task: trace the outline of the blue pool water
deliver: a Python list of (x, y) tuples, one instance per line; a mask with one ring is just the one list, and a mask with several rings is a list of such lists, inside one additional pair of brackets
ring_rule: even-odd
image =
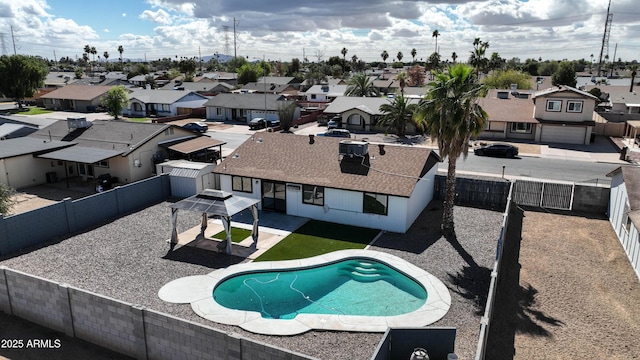
[(352, 258), (316, 267), (310, 268), (248, 273), (237, 275), (224, 280), (213, 290), (213, 297), (218, 304), (231, 309), (260, 312), (263, 318), (282, 319), (292, 319), (298, 314), (331, 314), (373, 316), (393, 316), (411, 312), (421, 307), (426, 301), (428, 295), (425, 288), (412, 279), (383, 263), (367, 258)]

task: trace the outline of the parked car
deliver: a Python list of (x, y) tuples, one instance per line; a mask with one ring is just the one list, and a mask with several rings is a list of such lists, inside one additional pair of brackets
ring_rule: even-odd
[(267, 120), (263, 118), (253, 118), (249, 123), (249, 129), (254, 130), (263, 129), (261, 128), (266, 128), (268, 123), (268, 127), (276, 127), (280, 125), (280, 121), (278, 120)]
[(509, 144), (499, 143), (494, 143), (488, 145), (482, 146), (474, 149), (474, 154), (480, 156), (486, 155), (487, 156), (502, 156), (512, 158), (518, 155), (518, 147)]
[(350, 138), (351, 136), (349, 130), (343, 129), (337, 129), (333, 128), (335, 129), (328, 129), (325, 133), (317, 134), (320, 136), (335, 137), (339, 137)]
[(334, 120), (330, 120), (327, 124), (327, 128), (330, 129), (337, 129), (338, 127), (338, 122)]
[(182, 126), (182, 128), (190, 131), (203, 133), (208, 131), (208, 126), (206, 123), (202, 122), (191, 122)]

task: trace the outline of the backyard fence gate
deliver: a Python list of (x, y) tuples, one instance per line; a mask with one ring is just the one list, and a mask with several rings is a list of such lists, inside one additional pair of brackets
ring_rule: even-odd
[(572, 210), (572, 206), (575, 187), (574, 183), (562, 183), (542, 182), (526, 180), (516, 180), (514, 185), (513, 200), (516, 204), (554, 209), (565, 210)]

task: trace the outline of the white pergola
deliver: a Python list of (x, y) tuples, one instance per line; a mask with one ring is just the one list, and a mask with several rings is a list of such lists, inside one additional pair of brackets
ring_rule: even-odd
[(221, 218), (226, 234), (226, 239), (218, 245), (218, 249), (224, 249), (225, 253), (232, 254), (231, 223), (231, 217), (235, 214), (250, 207), (253, 215), (253, 222), (252, 237), (256, 246), (258, 239), (258, 210), (257, 205), (261, 200), (234, 195), (230, 193), (218, 190), (206, 189), (198, 194), (179, 201), (169, 206), (172, 212), (171, 222), (172, 220), (171, 249), (173, 249), (178, 242), (177, 225), (177, 216), (178, 210), (196, 211), (202, 214), (202, 220), (200, 234), (203, 238), (209, 215), (218, 216)]

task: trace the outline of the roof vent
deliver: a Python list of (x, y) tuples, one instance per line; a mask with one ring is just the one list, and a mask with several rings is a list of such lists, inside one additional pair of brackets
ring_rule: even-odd
[(71, 117), (67, 117), (67, 124), (69, 129), (82, 129), (87, 128), (91, 126), (91, 123), (86, 120), (86, 117), (79, 117), (75, 118)]
[(351, 157), (356, 156), (363, 156), (368, 154), (368, 143), (366, 142), (346, 140), (342, 140), (339, 144), (339, 154), (342, 155)]

